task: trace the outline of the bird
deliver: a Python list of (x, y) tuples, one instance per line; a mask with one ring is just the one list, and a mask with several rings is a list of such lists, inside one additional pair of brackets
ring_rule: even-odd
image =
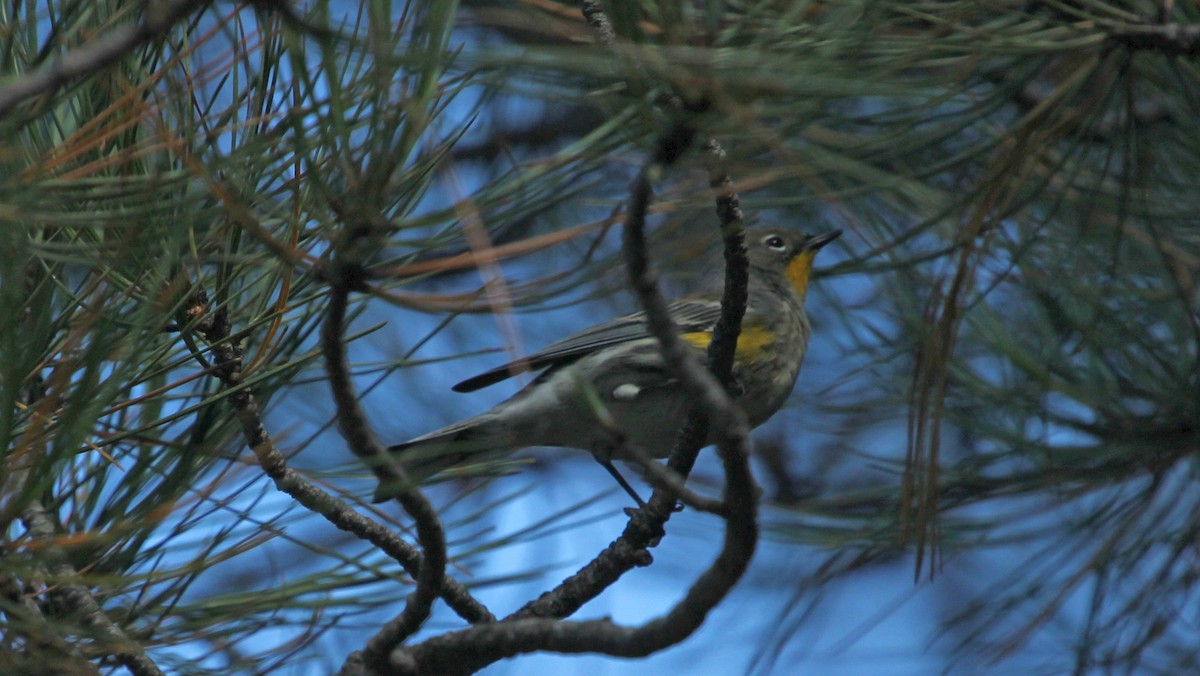
[[(611, 463), (631, 458), (630, 444), (651, 458), (667, 457), (692, 405), (662, 358), (658, 342), (648, 331), (644, 313), (638, 312), (599, 323), (553, 343), (527, 357), (498, 366), (453, 385), (454, 392), (473, 392), (526, 372), (538, 372), (532, 382), (490, 410), (387, 449), (403, 468), (412, 486), (444, 471), (477, 460), (500, 458), (527, 447), (565, 447), (589, 451), (641, 505), (642, 501)], [(814, 235), (783, 227), (756, 227), (745, 230), (749, 266), (748, 301), (733, 361), (734, 395), (752, 428), (761, 425), (780, 409), (794, 388), (812, 331), (804, 307), (815, 254), (841, 234), (840, 230)], [(671, 302), (667, 309), (683, 340), (703, 359), (721, 311), (722, 282), (716, 279), (703, 290)], [(390, 499), (406, 487), (381, 483), (375, 495), (376, 503)]]

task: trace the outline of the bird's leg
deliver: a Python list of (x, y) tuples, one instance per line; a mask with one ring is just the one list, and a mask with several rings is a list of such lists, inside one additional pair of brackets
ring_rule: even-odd
[(645, 502), (614, 465), (611, 458), (597, 454), (593, 454), (599, 464), (606, 469), (617, 482), (637, 504), (639, 509), (646, 507)]
[[(618, 483), (637, 504), (639, 509), (646, 507), (646, 503), (628, 482), (614, 465), (609, 454), (592, 453), (599, 464), (605, 468)], [(677, 501), (671, 511), (677, 513), (684, 510), (684, 503)], [(625, 513), (632, 518), (634, 510), (633, 508), (626, 508)]]
[[(608, 440), (598, 441), (592, 445), (591, 453), (597, 461), (617, 482), (635, 502), (640, 510), (648, 505), (617, 469), (612, 461), (615, 449), (629, 449), (626, 435), (607, 410), (590, 383), (579, 379), (582, 391), (586, 394), (591, 394), (592, 409), (600, 426), (609, 436)], [(683, 506), (677, 503), (673, 511), (681, 511)], [(627, 508), (625, 511), (627, 515), (632, 516), (633, 509)]]

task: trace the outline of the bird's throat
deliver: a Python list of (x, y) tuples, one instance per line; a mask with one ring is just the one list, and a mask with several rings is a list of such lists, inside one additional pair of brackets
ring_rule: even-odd
[(788, 263), (785, 275), (802, 302), (805, 298), (816, 252), (805, 252), (798, 255)]

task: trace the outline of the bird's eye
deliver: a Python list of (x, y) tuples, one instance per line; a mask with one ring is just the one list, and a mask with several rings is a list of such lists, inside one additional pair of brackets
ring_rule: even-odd
[(763, 243), (770, 249), (776, 251), (782, 251), (786, 250), (787, 246), (784, 238), (778, 235), (769, 235), (763, 239)]

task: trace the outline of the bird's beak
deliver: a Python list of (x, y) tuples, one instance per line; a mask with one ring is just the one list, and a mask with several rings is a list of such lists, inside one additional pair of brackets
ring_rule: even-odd
[(806, 250), (815, 251), (820, 249), (837, 238), (843, 233), (840, 229), (829, 233), (814, 236), (805, 243), (804, 247)]

